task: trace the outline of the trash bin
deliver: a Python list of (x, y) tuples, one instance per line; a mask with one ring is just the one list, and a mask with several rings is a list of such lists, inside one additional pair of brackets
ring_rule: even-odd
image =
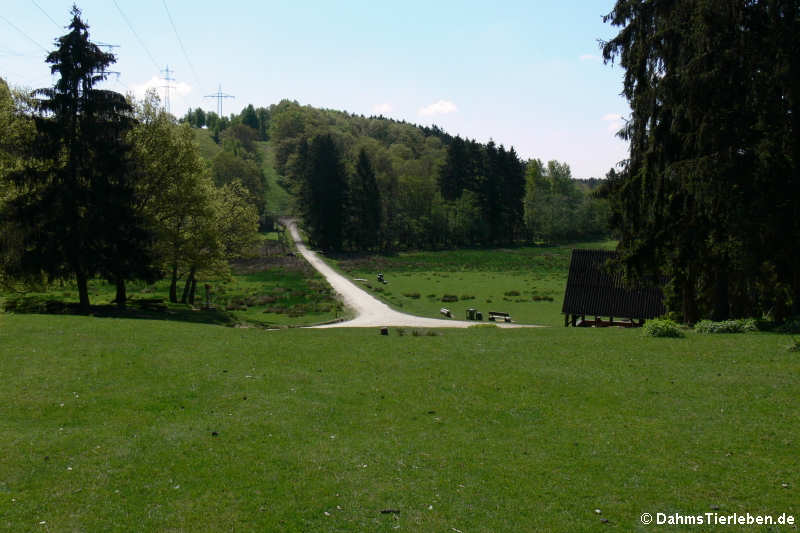
[(469, 320), (475, 320), (476, 313), (476, 309), (474, 308), (468, 308), (466, 311), (466, 319)]
[(481, 312), (476, 312), (476, 318), (474, 318), (478, 321), (482, 321), (483, 320), (483, 316)]

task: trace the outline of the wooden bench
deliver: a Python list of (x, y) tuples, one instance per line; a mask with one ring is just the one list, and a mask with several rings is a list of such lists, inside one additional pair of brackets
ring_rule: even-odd
[(501, 318), (504, 322), (510, 323), (512, 321), (509, 313), (501, 312), (489, 311), (488, 321), (496, 321)]

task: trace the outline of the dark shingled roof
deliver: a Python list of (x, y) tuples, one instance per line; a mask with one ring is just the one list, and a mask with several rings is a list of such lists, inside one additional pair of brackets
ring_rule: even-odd
[(617, 258), (616, 252), (601, 250), (576, 250), (572, 251), (568, 278), (562, 311), (565, 314), (603, 316), (624, 318), (647, 319), (658, 317), (665, 313), (662, 289), (656, 286), (637, 285), (626, 287), (623, 283), (623, 278), (620, 272), (609, 273), (604, 267), (608, 260)]

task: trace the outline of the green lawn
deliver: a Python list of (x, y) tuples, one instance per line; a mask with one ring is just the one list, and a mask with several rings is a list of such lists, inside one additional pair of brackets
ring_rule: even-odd
[[(460, 250), (401, 253), (395, 256), (371, 256), (339, 259), (335, 265), (351, 278), (368, 279), (362, 286), (391, 305), (406, 312), (422, 316), (439, 317), (439, 310), (443, 307), (450, 309), (456, 318), (463, 319), (467, 308), (473, 307), (482, 312), (486, 321), (489, 311), (509, 312), (517, 323), (548, 325), (563, 325), (561, 309), (572, 248), (613, 248), (614, 242), (601, 242), (552, 247), (527, 247), (487, 250)], [(377, 272), (383, 272), (387, 285), (376, 284)]]
[(442, 330), (438, 336), (378, 335), (377, 330), (280, 330), (237, 329), (176, 322), (87, 317), (0, 314), (0, 528), (12, 531), (624, 531), (704, 531), (708, 528), (642, 527), (640, 513), (799, 513), (800, 356), (785, 349), (791, 337), (773, 334), (699, 335), (689, 332), (684, 339), (645, 339), (640, 330), (551, 328)]

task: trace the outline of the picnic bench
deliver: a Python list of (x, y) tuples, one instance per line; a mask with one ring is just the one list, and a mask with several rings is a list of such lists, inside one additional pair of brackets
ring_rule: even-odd
[(496, 321), (501, 319), (505, 322), (509, 323), (512, 321), (509, 313), (503, 312), (489, 311), (488, 321)]

